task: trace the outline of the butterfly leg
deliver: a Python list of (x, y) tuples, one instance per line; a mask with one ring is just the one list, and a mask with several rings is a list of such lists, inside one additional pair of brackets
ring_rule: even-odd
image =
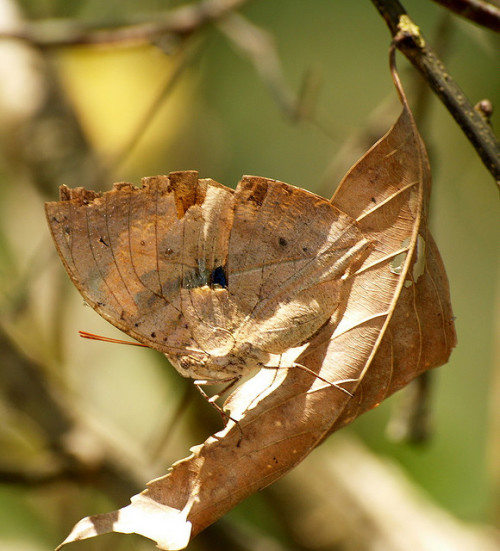
[(223, 420), (224, 425), (225, 427), (230, 420), (234, 422), (240, 432), (240, 437), (236, 446), (239, 447), (243, 436), (243, 432), (238, 421), (226, 413), (216, 402), (216, 400), (226, 393), (240, 381), (240, 377), (236, 377), (229, 380), (228, 384), (217, 394), (211, 397), (206, 393), (202, 387), (202, 385), (206, 385), (211, 383), (211, 381), (203, 380), (196, 380), (193, 382), (200, 393), (207, 401), (211, 405), (219, 412)]
[[(225, 380), (222, 382), (228, 382), (228, 383), (219, 393), (214, 395), (207, 400), (211, 403), (213, 403), (221, 397), (228, 393), (240, 380), (242, 378), (238, 376), (229, 380)], [(208, 384), (208, 382), (207, 381), (195, 381), (195, 385), (198, 382), (201, 384)]]

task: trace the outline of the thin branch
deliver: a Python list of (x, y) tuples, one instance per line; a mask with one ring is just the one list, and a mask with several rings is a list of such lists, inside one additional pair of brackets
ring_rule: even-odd
[(28, 42), (42, 49), (57, 48), (65, 46), (88, 45), (109, 45), (126, 46), (132, 44), (148, 43), (163, 35), (169, 34), (184, 37), (191, 34), (196, 30), (213, 21), (220, 19), (228, 13), (239, 8), (250, 0), (204, 0), (200, 2), (180, 7), (164, 14), (153, 21), (129, 25), (121, 25), (114, 28), (104, 25), (100, 28), (79, 23), (72, 20), (53, 20), (41, 22), (25, 22), (17, 29), (0, 32), (0, 39), (16, 39)]
[(433, 0), (434, 2), (443, 6), (457, 14), (473, 22), (496, 32), (500, 32), (500, 8), (491, 3), (480, 0)]
[(430, 86), (450, 112), (478, 153), (487, 169), (491, 172), (498, 185), (500, 185), (500, 146), (487, 120), (473, 105), (453, 80), (441, 61), (424, 39), (418, 27), (410, 18), (402, 5), (396, 0), (372, 0), (372, 2), (385, 20), (395, 41), (398, 48), (420, 72)]

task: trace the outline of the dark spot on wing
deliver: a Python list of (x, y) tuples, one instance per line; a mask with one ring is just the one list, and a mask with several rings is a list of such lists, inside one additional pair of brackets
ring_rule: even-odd
[(219, 286), (225, 288), (227, 287), (227, 278), (223, 267), (221, 266), (217, 266), (213, 271), (210, 280), (211, 286)]
[(227, 277), (224, 269), (222, 266), (218, 266), (211, 272), (204, 267), (204, 261), (199, 261), (197, 268), (184, 274), (181, 284), (181, 287), (187, 289), (193, 289), (206, 286), (227, 288)]
[(286, 239), (282, 237), (280, 237), (279, 240), (279, 245), (283, 247), (286, 247), (288, 243)]

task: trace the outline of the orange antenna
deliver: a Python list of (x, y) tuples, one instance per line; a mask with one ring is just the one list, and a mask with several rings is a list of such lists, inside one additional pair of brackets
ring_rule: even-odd
[(83, 338), (91, 340), (101, 341), (111, 343), (130, 345), (142, 347), (148, 347), (147, 345), (137, 342), (129, 341), (102, 336), (87, 332), (83, 331), (79, 331), (79, 335)]

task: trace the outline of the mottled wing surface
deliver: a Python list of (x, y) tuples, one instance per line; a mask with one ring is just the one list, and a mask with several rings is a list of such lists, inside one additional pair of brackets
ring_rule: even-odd
[(259, 341), (261, 349), (274, 353), (280, 353), (303, 342), (329, 318), (339, 302), (339, 295), (343, 282), (341, 278), (368, 243), (354, 221), (321, 197), (281, 182), (257, 177), (245, 176), (236, 189), (234, 218), (228, 249), (227, 274), (229, 290), (237, 296), (239, 309), (245, 316), (240, 325), (239, 340), (255, 343)]
[(112, 191), (101, 194), (80, 189), (61, 189), (61, 201), (47, 204), (46, 211), (52, 234), (69, 275), (87, 302), (107, 320), (139, 341), (168, 354), (184, 348), (226, 354), (233, 343), (249, 343), (265, 352), (281, 353), (309, 338), (331, 315), (339, 301), (342, 277), (367, 244), (355, 222), (321, 197), (278, 181), (255, 177), (244, 177), (235, 192), (211, 180), (199, 180), (195, 171), (143, 179), (141, 190), (129, 184), (116, 184)]

